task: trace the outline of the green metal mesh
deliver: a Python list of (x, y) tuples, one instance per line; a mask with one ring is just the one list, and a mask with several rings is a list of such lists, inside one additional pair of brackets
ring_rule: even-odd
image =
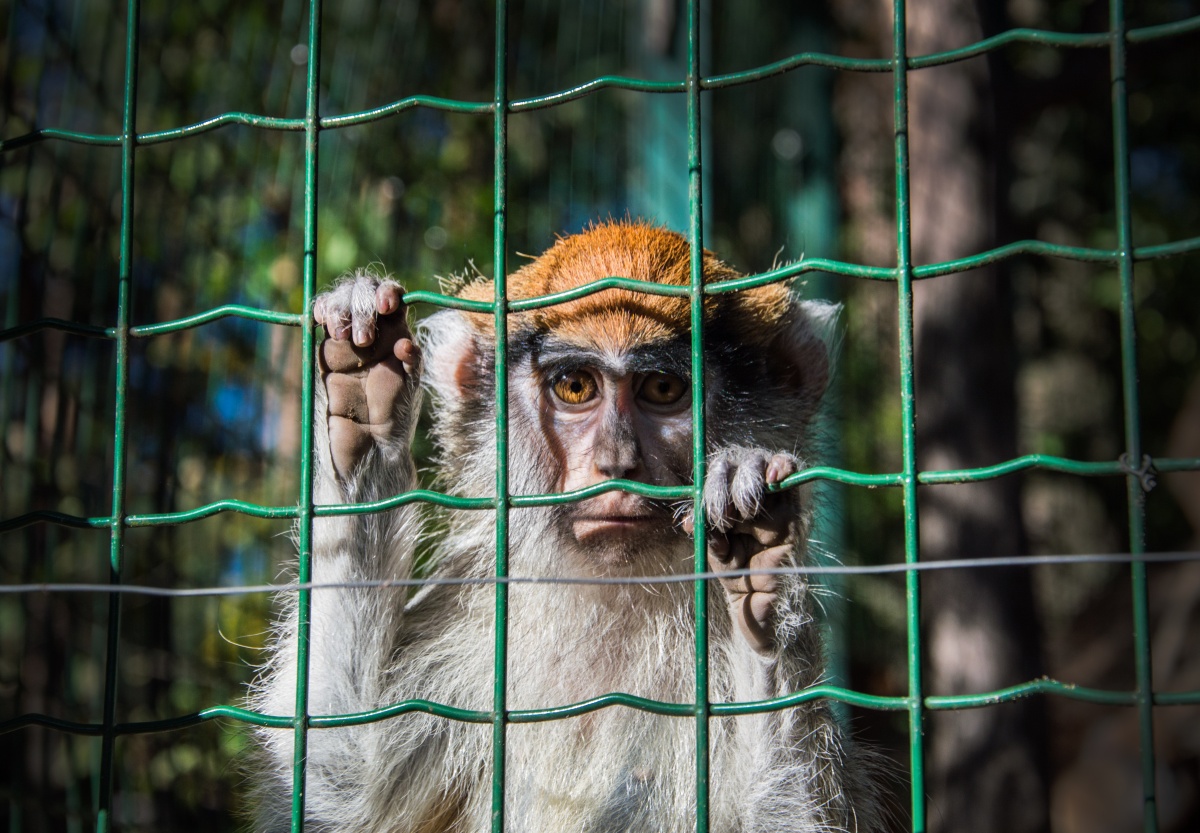
[[(924, 717), (928, 710), (982, 707), (1040, 693), (1136, 709), (1139, 719), (1145, 831), (1157, 831), (1152, 714), (1155, 705), (1200, 704), (1200, 691), (1157, 693), (1152, 688), (1146, 573), (1144, 498), (1151, 472), (1200, 470), (1200, 459), (1150, 459), (1143, 449), (1139, 413), (1133, 271), (1135, 262), (1200, 251), (1200, 237), (1140, 248), (1132, 247), (1125, 47), (1200, 29), (1200, 17), (1142, 29), (1126, 29), (1122, 0), (1110, 0), (1110, 29), (1094, 34), (1070, 34), (1018, 28), (952, 51), (910, 57), (906, 44), (906, 0), (893, 0), (893, 57), (863, 60), (810, 52), (741, 73), (702, 77), (699, 1), (687, 3), (688, 48), (686, 77), (666, 82), (605, 75), (574, 88), (529, 99), (508, 99), (507, 4), (497, 3), (494, 98), (475, 102), (416, 95), (364, 112), (322, 117), (319, 107), (322, 2), (310, 0), (305, 116), (299, 120), (233, 112), (184, 127), (139, 134), (136, 129), (139, 0), (128, 0), (123, 114), (119, 136), (47, 128), (0, 141), (0, 153), (47, 140), (117, 146), (122, 154), (119, 296), (115, 327), (99, 328), (58, 319), (31, 320), (0, 332), (0, 340), (15, 339), (46, 328), (115, 342), (115, 436), (111, 514), (93, 518), (39, 510), (0, 522), (0, 532), (40, 522), (110, 530), (110, 575), (103, 717), (100, 723), (75, 722), (33, 712), (0, 724), (0, 734), (33, 725), (102, 738), (96, 829), (112, 828), (114, 743), (121, 735), (176, 730), (221, 717), (295, 732), (293, 830), (303, 830), (306, 743), (309, 730), (382, 720), (415, 711), (493, 725), (493, 830), (504, 829), (506, 727), (511, 723), (559, 719), (618, 704), (695, 721), (697, 831), (708, 830), (708, 735), (710, 718), (787, 708), (814, 698), (829, 698), (866, 708), (906, 711), (909, 728), (912, 830), (925, 830)], [(510, 508), (581, 499), (613, 487), (657, 497), (691, 498), (698, 514), (705, 467), (701, 301), (705, 293), (732, 292), (817, 271), (896, 284), (904, 468), (896, 473), (862, 473), (827, 467), (810, 468), (787, 479), (781, 489), (819, 478), (856, 486), (900, 488), (904, 497), (907, 606), (908, 694), (900, 697), (874, 696), (827, 684), (759, 703), (710, 703), (708, 697), (706, 582), (695, 580), (695, 702), (676, 705), (618, 693), (558, 708), (510, 712), (506, 706), (507, 522)], [(496, 325), (497, 439), (498, 463), (495, 498), (462, 499), (420, 489), (367, 505), (313, 505), (312, 438), (314, 332), (306, 315), (228, 305), (175, 321), (130, 327), (134, 156), (140, 146), (177, 140), (233, 124), (305, 134), (303, 298), (308, 309), (317, 285), (318, 144), (323, 131), (376, 121), (417, 106), (488, 117), (494, 121), (494, 302), (465, 302), (433, 292), (409, 292), (406, 302), (494, 313)], [(1137, 683), (1133, 691), (1100, 690), (1044, 678), (1001, 690), (958, 696), (927, 696), (921, 676), (923, 644), (919, 613), (921, 576), (916, 490), (921, 484), (964, 483), (1001, 477), (1032, 468), (1090, 477), (1124, 477), (1127, 485)], [(1117, 460), (1090, 462), (1037, 454), (975, 469), (919, 471), (916, 464), (913, 362), (913, 281), (964, 271), (1020, 255), (1048, 256), (1113, 265), (1120, 279), (1125, 453)], [(915, 266), (911, 258), (907, 74), (914, 70), (960, 61), (1018, 42), (1061, 48), (1107, 49), (1110, 57), (1116, 218), (1113, 249), (1079, 248), (1024, 240), (958, 260)], [(747, 84), (809, 65), (855, 72), (890, 73), (893, 78), (896, 248), (894, 268), (871, 267), (811, 257), (772, 271), (703, 287), (701, 283), (702, 216), (701, 91)], [(417, 699), (354, 715), (310, 715), (307, 694), (313, 518), (380, 511), (416, 501), (495, 512), (497, 562), (494, 703), (490, 711), (469, 711)], [(563, 495), (511, 495), (508, 488), (507, 443), (506, 314), (556, 303), (611, 287), (688, 297), (692, 303), (694, 486), (667, 488), (617, 481)], [(613, 276), (568, 293), (509, 303), (506, 298), (508, 114), (568, 103), (606, 88), (687, 96), (691, 264), (691, 287), (651, 286)], [(171, 720), (118, 724), (115, 708), (124, 539), (129, 528), (188, 523), (223, 512), (296, 520), (299, 546), (296, 715), (264, 715), (222, 704)], [(180, 513), (126, 515), (126, 409), (130, 340), (196, 327), (229, 316), (303, 329), (302, 439), (298, 504), (274, 507), (227, 499)], [(696, 527), (695, 570), (707, 570), (704, 529)]]

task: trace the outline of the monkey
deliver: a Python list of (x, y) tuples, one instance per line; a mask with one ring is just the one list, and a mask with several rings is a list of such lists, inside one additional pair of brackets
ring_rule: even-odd
[[(706, 465), (701, 518), (692, 517), (691, 500), (672, 503), (613, 488), (580, 501), (509, 509), (508, 566), (510, 576), (569, 581), (513, 583), (507, 588), (507, 710), (559, 708), (616, 691), (676, 704), (696, 701), (694, 583), (650, 581), (693, 573), (695, 526), (706, 525), (708, 568), (715, 573), (804, 565), (812, 512), (809, 488), (771, 489), (810, 463), (813, 418), (831, 373), (828, 342), (836, 307), (797, 299), (788, 286), (776, 283), (738, 292), (705, 295), (703, 306)], [(495, 512), (450, 508), (430, 523), (426, 512), (410, 504), (378, 513), (319, 517), (313, 524), (313, 581), (345, 585), (311, 591), (308, 707), (311, 714), (359, 713), (413, 698), (484, 712), (494, 708)], [(566, 302), (507, 315), (509, 492), (515, 495), (564, 493), (618, 479), (661, 486), (691, 486), (693, 477), (690, 299), (610, 288)], [(315, 502), (368, 503), (418, 486), (411, 448), (423, 397), (430, 397), (440, 490), (467, 498), (495, 495), (497, 462), (494, 316), (444, 308), (410, 328), (402, 287), (390, 277), (359, 270), (316, 298), (311, 313), (325, 334), (316, 355)], [(535, 833), (695, 830), (696, 805), (696, 721), (613, 704), (572, 717), (507, 725), (504, 758), (505, 829)], [(475, 833), (492, 828), (492, 726), (411, 712), (370, 723), (308, 731), (306, 810), (307, 830)], [(880, 817), (867, 755), (846, 740), (827, 703), (818, 699), (774, 711), (709, 719), (710, 824), (713, 831), (874, 831)], [(802, 574), (725, 575), (707, 583), (710, 701), (754, 701), (801, 690), (823, 680), (823, 660), (810, 589)], [(506, 279), (509, 300), (549, 295), (613, 275), (680, 287), (690, 285), (690, 243), (678, 233), (631, 219), (595, 223), (558, 241)], [(263, 729), (257, 829), (284, 830), (291, 813), (292, 732)], [(294, 601), (279, 617), (270, 658), (252, 688), (251, 705), (266, 714), (291, 714), (294, 710), (296, 609)], [(420, 569), (431, 577), (477, 581), (431, 583), (412, 594), (360, 583), (411, 578), (420, 540), (432, 553)], [(712, 252), (702, 252), (705, 284), (741, 276)], [(480, 276), (456, 289), (461, 299), (491, 301), (494, 281)], [(641, 579), (593, 584), (580, 579)]]

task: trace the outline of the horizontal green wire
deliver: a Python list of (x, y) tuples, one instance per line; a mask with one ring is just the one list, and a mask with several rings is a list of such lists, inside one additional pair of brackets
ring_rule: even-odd
[(428, 303), (435, 306), (456, 309), (469, 312), (492, 314), (494, 310), (493, 302), (469, 300), (426, 290), (405, 292), (402, 298), (402, 302), (407, 305), (419, 303)]
[(917, 69), (938, 66), (974, 58), (1008, 45), (1019, 43), (1068, 48), (1098, 48), (1107, 46), (1111, 40), (1109, 32), (1085, 33), (1068, 33), (1028, 28), (1016, 28), (959, 48), (920, 56), (911, 56), (908, 61), (908, 68)]
[(809, 66), (861, 72), (888, 72), (892, 66), (890, 59), (879, 58), (873, 59), (851, 58), (827, 53), (805, 52), (763, 66), (726, 74), (708, 77), (701, 80), (701, 89), (721, 89), (755, 82), (786, 73), (799, 68)]
[[(926, 279), (977, 268), (1022, 255), (1050, 256), (1085, 262), (1117, 262), (1121, 254), (1115, 250), (1067, 246), (1031, 240), (1011, 243), (970, 257), (916, 267), (913, 278)], [(706, 294), (716, 295), (739, 291), (789, 279), (812, 272), (821, 272), (880, 281), (895, 281), (894, 268), (858, 265), (824, 258), (805, 258), (794, 263), (762, 273), (714, 283), (705, 287)], [(307, 320), (305, 315), (230, 304), (171, 321), (130, 327), (130, 337), (149, 337), (192, 328), (223, 318), (232, 317), (288, 326), (300, 326)], [(689, 288), (611, 276), (559, 293), (511, 301), (510, 311), (517, 313), (574, 300), (609, 289), (619, 289), (661, 296), (686, 296)], [(78, 323), (56, 318), (43, 318), (0, 331), (0, 343), (45, 330), (53, 330), (79, 336), (115, 339), (116, 329)], [(404, 304), (423, 303), (475, 313), (493, 313), (494, 302), (463, 299), (440, 293), (422, 290), (404, 293)], [(1200, 252), (1200, 236), (1163, 244), (1136, 248), (1134, 254), (1135, 260), (1144, 261)]]
[(557, 505), (578, 501), (611, 491), (621, 491), (651, 498), (677, 500), (691, 497), (692, 490), (691, 486), (657, 486), (645, 483), (620, 479), (612, 479), (565, 493), (537, 495), (510, 495), (510, 505), (516, 507), (527, 507)]
[[(530, 298), (508, 301), (509, 312), (517, 313), (566, 302), (609, 289), (624, 289), (647, 294), (667, 296), (687, 296), (687, 287), (660, 284), (622, 277), (611, 276), (596, 280), (585, 285), (561, 292)], [(407, 305), (424, 303), (471, 312), (493, 314), (495, 302), (470, 300), (434, 292), (421, 290), (405, 293), (402, 300)]]
[(187, 329), (228, 317), (237, 317), (261, 322), (291, 326), (301, 326), (308, 319), (304, 314), (288, 313), (230, 304), (215, 308), (180, 319), (154, 324), (131, 326), (129, 332), (132, 337), (148, 337)]
[[(1041, 695), (1112, 706), (1134, 706), (1137, 697), (1134, 692), (1097, 689), (1045, 678), (997, 690), (973, 694), (927, 696), (923, 703), (931, 710), (949, 711), (985, 707)], [(711, 715), (728, 717), (777, 711), (820, 699), (836, 700), (853, 706), (882, 711), (902, 711), (909, 707), (908, 697), (873, 695), (835, 686), (821, 685), (783, 696), (755, 701), (711, 704)], [(535, 723), (574, 717), (619, 705), (663, 716), (693, 717), (695, 708), (689, 703), (673, 703), (617, 692), (554, 708), (509, 711), (507, 718), (512, 723)], [(424, 713), (456, 721), (486, 724), (493, 719), (490, 711), (464, 709), (426, 700), (413, 699), (369, 711), (347, 714), (312, 716), (310, 725), (314, 728), (333, 728), (366, 724), (410, 713)], [(114, 728), (117, 735), (153, 733), (181, 729), (216, 719), (228, 719), (257, 726), (285, 729), (292, 728), (291, 716), (268, 715), (235, 706), (219, 705), (188, 715), (167, 719), (119, 724)], [(103, 725), (65, 720), (38, 713), (29, 713), (0, 722), (0, 735), (34, 725), (76, 735), (101, 735)], [(1152, 699), (1155, 706), (1200, 705), (1200, 690), (1174, 692), (1155, 692)]]
[(971, 469), (917, 472), (918, 483), (935, 484), (966, 483), (992, 479), (1016, 472), (1034, 468), (1083, 476), (1097, 476), (1127, 474), (1130, 470), (1119, 461), (1091, 462), (1080, 461), (1042, 454), (1029, 454), (993, 465)]
[(268, 519), (288, 519), (297, 517), (298, 509), (294, 506), (268, 506), (237, 499), (224, 499), (188, 510), (168, 513), (155, 513), (133, 514), (126, 516), (125, 525), (132, 527), (144, 527), (181, 524), (194, 522), (227, 512), (233, 512), (253, 517)]
[(783, 491), (804, 483), (815, 480), (827, 480), (840, 483), (871, 488), (902, 486), (904, 477), (902, 473), (866, 474), (828, 466), (815, 466), (796, 473), (777, 483), (767, 485), (769, 491)]
[(58, 318), (49, 317), (35, 320), (0, 331), (0, 342), (6, 341), (37, 333), (43, 330), (51, 330), (79, 336), (111, 339), (115, 339), (115, 328), (107, 328), (74, 322)]
[(406, 110), (419, 107), (462, 114), (489, 114), (494, 107), (490, 101), (484, 102), (470, 102), (425, 95), (415, 95), (368, 110), (336, 116), (325, 116), (320, 119), (320, 125), (322, 129), (338, 128), (352, 126), (378, 120)]
[(888, 267), (879, 267), (859, 265), (823, 258), (803, 258), (798, 261), (766, 272), (707, 284), (704, 288), (705, 294), (720, 294), (744, 290), (792, 278), (810, 272), (825, 272), (850, 277), (854, 277), (885, 281), (895, 280), (895, 269)]
[[(969, 483), (993, 479), (1017, 472), (1032, 469), (1095, 477), (1142, 473), (1119, 461), (1090, 462), (1040, 454), (1030, 454), (994, 465), (970, 469), (918, 472), (918, 482), (925, 484)], [(126, 526), (143, 527), (189, 523), (225, 512), (234, 512), (266, 519), (287, 519), (296, 517), (299, 511), (293, 506), (267, 506), (235, 499), (226, 499), (181, 512), (134, 514), (125, 517)], [(610, 480), (566, 493), (512, 496), (510, 506), (519, 507), (558, 505), (586, 499), (605, 492), (618, 490), (655, 499), (677, 500), (689, 498), (689, 486), (666, 487), (626, 480)], [(491, 508), (496, 504), (493, 497), (466, 498), (428, 490), (418, 489), (370, 503), (320, 505), (314, 508), (318, 517), (364, 514), (381, 511), (416, 502), (428, 502), (448, 508), (478, 510)], [(903, 486), (903, 473), (865, 474), (824, 465), (803, 470), (770, 487), (771, 492), (785, 490), (813, 480), (824, 480), (868, 488)], [(41, 522), (79, 528), (108, 528), (113, 520), (106, 516), (85, 517), (47, 510), (38, 510), (0, 521), (0, 533)], [(1200, 471), (1200, 458), (1150, 458), (1147, 462), (1153, 470), (1161, 473)]]
[[(916, 70), (969, 59), (1013, 43), (1023, 43), (1068, 48), (1099, 48), (1109, 45), (1110, 33), (1069, 33), (1024, 28), (1012, 30), (956, 49), (909, 58), (908, 66)], [(750, 83), (807, 66), (817, 66), (859, 72), (890, 72), (893, 64), (888, 58), (858, 59), (823, 53), (801, 53), (768, 65), (734, 73), (710, 77), (701, 81), (702, 89), (717, 89)], [(652, 93), (682, 93), (687, 90), (685, 82), (653, 81), (610, 74), (569, 89), (509, 102), (511, 112), (540, 109), (572, 101), (604, 89), (621, 89)], [(320, 118), (321, 129), (348, 127), (378, 120), (412, 108), (421, 107), (457, 113), (484, 114), (492, 112), (493, 102), (470, 102), (418, 94), (368, 110)], [(299, 132), (305, 129), (304, 118), (285, 118), (238, 112), (230, 112), (182, 127), (140, 134), (135, 138), (138, 145), (154, 144), (186, 138), (231, 125), (242, 125), (262, 129)], [(41, 128), (10, 139), (0, 139), (0, 152), (13, 150), (46, 140), (57, 140), (90, 145), (121, 146), (121, 135), (88, 133), (57, 128)], [(1125, 36), (1130, 43), (1145, 43), (1200, 30), (1200, 15), (1174, 22), (1129, 30)]]
[(924, 699), (927, 708), (939, 710), (952, 710), (983, 707), (1017, 700), (1040, 694), (1054, 694), (1070, 699), (1102, 704), (1132, 706), (1137, 704), (1137, 698), (1135, 692), (1112, 691), (1090, 688), (1044, 678), (994, 691), (975, 694), (929, 696)]
[(31, 726), (44, 727), (71, 734), (96, 736), (103, 733), (103, 725), (96, 723), (86, 723), (65, 720), (40, 713), (27, 713), (0, 722), (0, 735)]
[(609, 289), (623, 289), (651, 295), (685, 297), (691, 292), (688, 286), (662, 284), (622, 277), (605, 277), (572, 289), (532, 298), (510, 300), (508, 304), (510, 312), (520, 312), (564, 303)]
[(107, 516), (88, 517), (78, 516), (51, 510), (36, 510), (8, 519), (0, 521), (0, 532), (10, 531), (40, 522), (52, 523), (56, 525), (77, 528), (88, 528), (109, 529), (112, 522), (111, 517)]
[[(130, 337), (149, 337), (184, 330), (229, 317), (236, 317), (260, 322), (290, 326), (300, 326), (307, 320), (305, 315), (257, 308), (241, 305), (223, 305), (180, 319), (130, 327), (129, 332)], [(77, 323), (55, 318), (45, 318), (0, 331), (0, 342), (32, 334), (44, 330), (54, 330), (87, 337), (115, 339), (117, 334), (116, 327), (102, 327)]]
[(1169, 458), (1153, 459), (1153, 466), (1157, 471), (1166, 473), (1171, 472), (1191, 471), (1200, 470), (1200, 457), (1193, 458)]
[[(1110, 37), (1109, 32), (1091, 33), (1064, 33), (1026, 28), (1016, 28), (960, 48), (921, 56), (910, 56), (907, 63), (909, 68), (916, 69), (938, 66), (973, 58), (1007, 45), (1021, 43), (1070, 48), (1100, 48), (1108, 45)], [(894, 66), (890, 58), (856, 59), (822, 53), (800, 53), (765, 66), (704, 79), (701, 86), (706, 89), (718, 89), (758, 81), (805, 66), (815, 66), (833, 69), (866, 72), (890, 72)], [(1127, 40), (1139, 43), (1181, 35), (1200, 29), (1200, 15), (1177, 22), (1130, 30), (1127, 34)]]
[(378, 709), (349, 714), (313, 716), (309, 721), (309, 726), (313, 728), (332, 728), (365, 724), (382, 720), (409, 713), (425, 713), (461, 722), (488, 723), (492, 721), (492, 713), (488, 711), (469, 710), (421, 699), (412, 699)]
[[(341, 515), (353, 515), (374, 513), (418, 501), (431, 503), (449, 508), (477, 510), (494, 508), (495, 498), (483, 497), (470, 498), (455, 496), (429, 490), (419, 489), (369, 503), (320, 505), (314, 508), (318, 517)], [(526, 507), (554, 505), (574, 502), (607, 492), (618, 490), (651, 498), (666, 499), (679, 499), (688, 496), (689, 486), (672, 487), (660, 486), (627, 480), (613, 479), (564, 493), (537, 495), (510, 496), (510, 506)]]
[[(1033, 240), (1015, 242), (975, 255), (959, 259), (916, 267), (913, 274), (916, 279), (925, 279), (982, 267), (1020, 255), (1052, 256), (1070, 260), (1089, 262), (1118, 262), (1121, 258), (1121, 252), (1114, 250), (1069, 246)], [(1200, 236), (1165, 244), (1134, 249), (1134, 260), (1144, 261), (1193, 252), (1200, 250)]]
[(818, 685), (793, 693), (763, 700), (732, 703), (712, 703), (710, 712), (715, 716), (734, 716), (777, 711), (819, 699), (828, 699), (876, 710), (905, 710), (909, 708), (909, 697), (872, 695), (832, 685)]
[(549, 708), (511, 711), (508, 716), (509, 722), (518, 723), (533, 723), (578, 716), (612, 706), (623, 706), (659, 715), (679, 717), (695, 717), (695, 707), (693, 703), (676, 703), (661, 701), (620, 692), (613, 692), (587, 700), (562, 706)]
[(1193, 31), (1200, 31), (1200, 15), (1173, 22), (1128, 30), (1125, 37), (1129, 42), (1138, 43), (1143, 43), (1166, 37), (1181, 35)]
[(509, 111), (514, 112), (541, 109), (570, 102), (581, 98), (603, 89), (618, 89), (655, 94), (670, 93), (681, 93), (686, 91), (686, 81), (653, 81), (618, 75), (607, 75), (598, 77), (572, 88), (539, 96), (509, 101)]
[(1200, 236), (1153, 246), (1139, 247), (1134, 247), (1134, 261), (1142, 261), (1167, 257), (1177, 255), (1192, 253), (1200, 250)]
[(228, 112), (190, 125), (139, 134), (135, 142), (140, 145), (149, 145), (182, 139), (205, 133), (228, 125), (243, 125), (261, 129), (284, 131), (303, 131), (306, 121), (302, 118), (275, 117), (239, 112)]
[[(188, 138), (231, 125), (242, 125), (262, 129), (289, 132), (303, 132), (307, 126), (305, 118), (286, 118), (239, 112), (228, 112), (191, 124), (175, 128), (138, 134), (136, 145), (151, 145)], [(433, 96), (418, 95), (405, 98), (370, 110), (319, 119), (321, 128), (345, 127), (374, 121), (408, 109), (419, 107), (461, 113), (475, 114), (491, 112), (491, 102), (465, 102)], [(54, 139), (87, 145), (120, 146), (120, 135), (89, 133), (52, 128), (43, 128), (9, 140), (0, 140), (0, 151), (14, 150), (37, 142)]]
[(1153, 696), (1153, 703), (1157, 706), (1200, 705), (1200, 691), (1185, 691), (1183, 692), (1156, 692)]
[(427, 502), (453, 509), (486, 509), (494, 507), (495, 501), (491, 498), (471, 498), (449, 495), (431, 490), (415, 489), (390, 497), (367, 503), (318, 505), (314, 507), (314, 516), (321, 517), (369, 514), (394, 508), (416, 502)]

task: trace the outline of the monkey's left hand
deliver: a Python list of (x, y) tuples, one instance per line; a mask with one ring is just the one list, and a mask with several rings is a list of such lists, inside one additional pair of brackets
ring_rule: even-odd
[(416, 396), (421, 355), (408, 327), (402, 287), (393, 280), (379, 278), (370, 273), (360, 273), (343, 279), (314, 301), (314, 320), (325, 328), (326, 336), (318, 349), (319, 371), (327, 393), (330, 452), (337, 476), (345, 483), (351, 479), (355, 469), (371, 448), (409, 440), (416, 417)]
[[(799, 469), (799, 460), (789, 453), (773, 453), (763, 449), (738, 447), (719, 451), (710, 460), (704, 498), (704, 504), (710, 527), (708, 542), (708, 563), (713, 572), (778, 568), (790, 565), (795, 551), (798, 509), (796, 491), (768, 492), (767, 485), (778, 483)], [(729, 603), (731, 616), (751, 647), (760, 653), (769, 653), (775, 646), (775, 614), (781, 578), (776, 575), (751, 575), (721, 579)]]

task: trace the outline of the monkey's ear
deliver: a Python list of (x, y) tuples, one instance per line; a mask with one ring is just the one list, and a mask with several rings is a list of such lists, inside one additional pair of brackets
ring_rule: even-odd
[(416, 327), (424, 355), (424, 383), (442, 403), (454, 403), (479, 396), (491, 388), (491, 361), (495, 351), (492, 342), (471, 325), (465, 314), (455, 310), (443, 310), (420, 321)]
[(820, 301), (799, 301), (793, 305), (789, 323), (779, 334), (772, 352), (787, 359), (788, 384), (796, 390), (803, 402), (804, 418), (809, 418), (815, 411), (829, 383), (833, 357), (836, 352), (837, 321), (841, 311), (841, 305)]

